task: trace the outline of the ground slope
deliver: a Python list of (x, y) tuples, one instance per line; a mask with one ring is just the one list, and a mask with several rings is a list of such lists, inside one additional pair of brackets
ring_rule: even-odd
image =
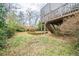
[(21, 33), (16, 33), (15, 36), (10, 39), (8, 39), (8, 48), (1, 50), (0, 53), (2, 55), (10, 55), (14, 56), (15, 54), (15, 56), (20, 55), (18, 56), (23, 55), (21, 56), (28, 55), (35, 55), (33, 56), (38, 55), (44, 56), (48, 55), (52, 56), (53, 55), (73, 55), (73, 49), (72, 44), (68, 42), (65, 40), (64, 41), (62, 37), (59, 37), (51, 36), (47, 34), (35, 35), (28, 34), (27, 32), (19, 32)]

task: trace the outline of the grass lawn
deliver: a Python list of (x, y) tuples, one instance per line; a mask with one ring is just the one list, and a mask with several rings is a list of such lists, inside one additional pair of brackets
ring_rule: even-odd
[(9, 41), (7, 41), (8, 43), (7, 42), (8, 48), (1, 50), (0, 51), (0, 55), (9, 55), (16, 56), (20, 55), (18, 56), (23, 55), (21, 56), (28, 55), (26, 56), (30, 55), (34, 56), (36, 55), (39, 56), (37, 55), (44, 56), (55, 56), (60, 55), (58, 56), (63, 55), (67, 55), (65, 56), (69, 55), (73, 55), (73, 45), (65, 40), (64, 40), (60, 38), (56, 38), (54, 35), (53, 37), (49, 35), (45, 34), (39, 35), (33, 35), (29, 34), (26, 32), (19, 32), (21, 33), (16, 33), (15, 36), (7, 40)]

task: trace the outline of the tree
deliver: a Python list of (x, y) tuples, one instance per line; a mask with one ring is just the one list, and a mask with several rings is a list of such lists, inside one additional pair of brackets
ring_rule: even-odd
[(31, 9), (28, 8), (26, 11), (26, 20), (30, 21), (29, 22), (29, 25), (31, 25), (32, 13)]
[(4, 46), (6, 42), (6, 38), (8, 37), (6, 37), (7, 35), (6, 31), (7, 27), (5, 21), (6, 13), (6, 9), (3, 3), (0, 3), (0, 47), (4, 47)]
[(39, 18), (39, 12), (33, 11), (32, 15), (33, 13), (34, 25), (36, 25)]
[[(27, 9), (26, 12), (26, 20), (30, 21), (29, 22), (29, 25), (36, 25), (37, 21), (39, 17), (39, 16), (38, 12), (34, 11), (30, 10), (32, 9)], [(33, 23), (32, 24), (32, 22), (33, 22)]]
[(24, 26), (24, 15), (23, 11), (20, 11), (19, 14), (19, 22), (23, 24)]
[(4, 4), (7, 11), (8, 12), (13, 11), (17, 12), (17, 9), (21, 9), (21, 6), (19, 4), (15, 3), (6, 3)]
[(41, 28), (43, 32), (44, 28), (44, 25), (40, 20), (38, 24), (37, 24), (39, 32), (40, 30), (41, 32)]

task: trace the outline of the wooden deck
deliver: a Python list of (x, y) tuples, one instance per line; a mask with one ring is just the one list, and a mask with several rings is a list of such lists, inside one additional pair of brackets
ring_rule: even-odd
[(54, 18), (52, 18), (46, 22), (54, 20), (59, 20), (66, 17), (75, 15), (75, 14), (79, 13), (79, 10), (72, 12), (61, 16)]

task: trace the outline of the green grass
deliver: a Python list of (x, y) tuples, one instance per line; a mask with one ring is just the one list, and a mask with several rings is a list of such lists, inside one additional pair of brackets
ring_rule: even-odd
[(0, 54), (3, 55), (16, 55), (14, 56), (19, 55), (36, 55), (47, 56), (51, 56), (64, 55), (68, 56), (69, 55), (73, 55), (73, 50), (74, 52), (73, 47), (73, 45), (64, 40), (62, 40), (62, 39), (49, 36), (45, 35), (46, 34), (42, 35), (33, 35), (25, 33), (20, 33), (16, 35), (12, 38), (10, 40), (9, 38), (7, 45), (8, 43), (8, 48), (4, 49), (0, 51), (1, 53)]
[(28, 35), (29, 36), (24, 36), (26, 35), (22, 36), (15, 36), (15, 38), (11, 38), (9, 42), (7, 43), (14, 47), (20, 46), (23, 42), (24, 44), (24, 41), (29, 41), (32, 37)]

